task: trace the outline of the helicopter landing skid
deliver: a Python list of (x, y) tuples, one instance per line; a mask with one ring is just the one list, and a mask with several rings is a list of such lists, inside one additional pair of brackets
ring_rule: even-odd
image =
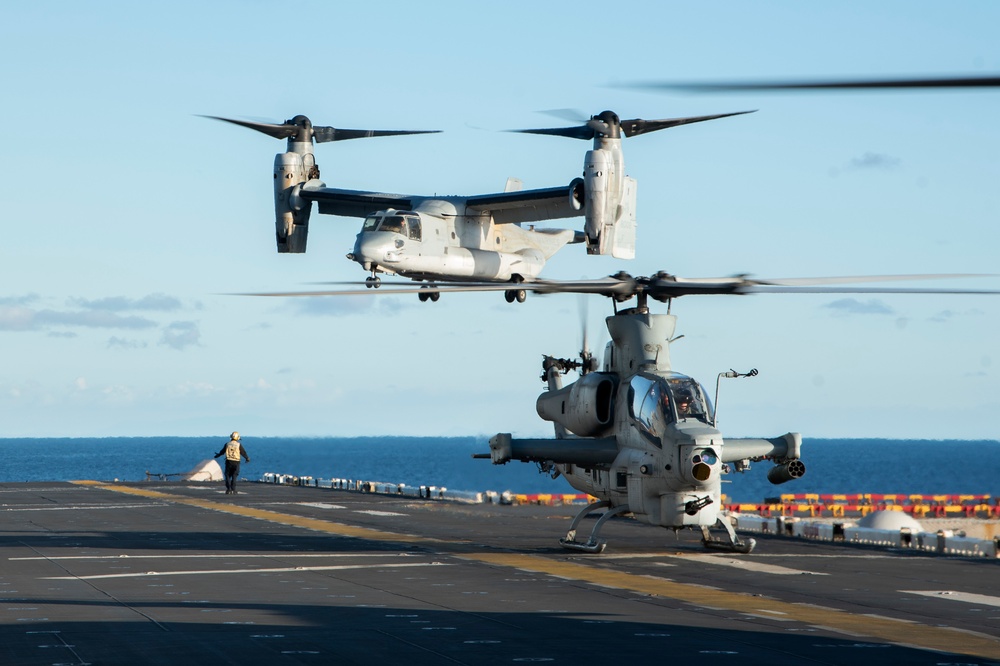
[(615, 516), (628, 511), (628, 505), (620, 505), (607, 511), (599, 518), (586, 542), (576, 541), (577, 528), (584, 517), (596, 510), (610, 507), (611, 503), (607, 500), (602, 500), (590, 504), (581, 511), (574, 519), (566, 536), (559, 540), (560, 545), (568, 549), (591, 553), (599, 553), (603, 552), (607, 544), (596, 537), (606, 521)]
[(722, 550), (744, 554), (748, 554), (753, 550), (756, 545), (755, 539), (749, 538), (744, 541), (738, 537), (732, 524), (728, 517), (719, 515), (718, 522), (727, 530), (728, 541), (715, 537), (711, 535), (708, 526), (701, 527), (703, 537), (702, 542), (705, 548), (713, 550)]

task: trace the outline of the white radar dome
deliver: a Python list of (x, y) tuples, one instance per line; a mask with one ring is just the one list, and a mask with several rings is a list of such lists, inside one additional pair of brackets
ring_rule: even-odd
[(858, 526), (873, 529), (898, 531), (904, 528), (909, 529), (912, 533), (916, 533), (924, 531), (919, 522), (909, 515), (900, 511), (886, 511), (884, 510), (871, 513), (861, 518), (858, 522)]

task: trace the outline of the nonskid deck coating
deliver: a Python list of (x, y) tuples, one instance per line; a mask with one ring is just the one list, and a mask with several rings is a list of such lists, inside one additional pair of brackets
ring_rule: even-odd
[(705, 663), (1000, 663), (1000, 607), (1000, 568), (996, 561), (937, 558), (764, 537), (752, 555), (705, 554), (693, 533), (674, 534), (627, 520), (611, 520), (604, 533), (611, 544), (603, 556), (581, 555), (556, 546), (577, 507), (509, 507), (466, 505), (306, 488), (244, 483), (241, 495), (227, 496), (214, 484), (0, 484), (0, 623), (2, 664), (213, 663), (371, 663), (386, 659), (416, 663), (552, 663), (668, 657)]

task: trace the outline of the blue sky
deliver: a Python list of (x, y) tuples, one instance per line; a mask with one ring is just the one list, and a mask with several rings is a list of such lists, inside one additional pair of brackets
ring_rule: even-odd
[[(234, 292), (295, 290), (315, 281), (364, 279), (364, 271), (345, 259), (361, 221), (314, 215), (307, 255), (275, 254), (270, 167), (282, 141), (199, 117), (203, 114), (277, 121), (305, 112), (317, 124), (354, 128), (442, 129), (443, 134), (324, 144), (315, 153), (329, 186), (408, 193), (481, 194), (500, 190), (509, 175), (534, 188), (566, 184), (579, 173), (588, 143), (499, 131), (564, 123), (538, 111), (569, 107), (590, 115), (610, 108), (625, 118), (660, 118), (760, 109), (754, 114), (625, 139), (626, 170), (638, 180), (639, 249), (632, 262), (586, 256), (579, 245), (567, 248), (546, 266), (546, 277), (567, 279), (664, 270), (691, 278), (746, 273), (761, 277), (902, 273), (998, 273), (1000, 238), (1000, 91), (812, 94), (664, 94), (615, 86), (630, 81), (971, 74), (1000, 72), (1000, 6), (992, 2), (642, 3), (615, 10), (605, 3), (323, 3), (283, 5), (260, 2), (168, 3), (72, 2), (6, 3), (0, 13), (3, 239), (0, 262), (0, 436), (208, 435), (238, 429), (249, 435), (550, 435), (534, 409), (542, 354), (572, 355), (580, 345), (578, 297), (534, 297), (515, 307), (496, 294), (455, 294), (425, 305), (413, 297), (290, 300), (230, 296)], [(713, 389), (718, 371), (756, 367), (760, 376), (723, 384), (719, 424), (727, 435), (772, 436), (792, 430), (809, 437), (1000, 438), (995, 416), (1000, 410), (1000, 299), (967, 297), (792, 295), (682, 299), (673, 305), (684, 338), (671, 347), (674, 366)], [(591, 296), (584, 308), (592, 343), (604, 344), (608, 300)], [(990, 280), (961, 285), (997, 288)]]

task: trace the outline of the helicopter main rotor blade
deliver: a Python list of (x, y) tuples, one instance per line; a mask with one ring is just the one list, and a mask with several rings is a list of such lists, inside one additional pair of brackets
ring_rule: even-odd
[[(377, 288), (368, 287), (364, 288), (302, 291), (238, 293), (228, 295), (246, 296), (289, 297), (355, 296), (369, 296), (429, 293), (474, 292), (505, 291), (518, 286), (510, 283), (424, 283), (420, 286), (416, 284), (382, 282), (381, 286)], [(346, 282), (322, 283), (323, 284), (340, 284), (361, 286), (366, 283)], [(527, 283), (522, 283), (522, 288), (527, 288)]]
[(976, 76), (894, 78), (888, 79), (820, 80), (736, 82), (650, 82), (630, 84), (626, 87), (671, 91), (704, 92), (776, 91), (814, 90), (819, 91), (829, 90), (919, 89), (954, 88), (983, 88), (1000, 87), (1000, 76), (994, 75)]
[[(858, 287), (837, 285), (887, 281), (919, 281), (962, 278), (998, 278), (997, 274), (924, 274), (869, 276), (849, 276), (809, 278), (753, 279), (744, 276), (713, 278), (682, 278), (662, 272), (649, 277), (634, 277), (626, 273), (619, 273), (605, 278), (562, 281), (543, 279), (515, 284), (486, 282), (406, 283), (384, 283), (379, 288), (245, 293), (234, 295), (282, 297), (389, 295), (428, 293), (493, 292), (518, 288), (537, 294), (571, 293), (604, 295), (621, 303), (635, 297), (649, 297), (662, 302), (688, 295), (739, 295), (773, 293), (878, 294), (907, 294), (998, 295), (1000, 290), (957, 288)], [(334, 282), (325, 284), (362, 286), (357, 282)]]
[(896, 288), (874, 287), (824, 287), (820, 286), (812, 287), (804, 286), (798, 287), (792, 286), (786, 287), (761, 285), (763, 286), (750, 286), (738, 292), (744, 294), (781, 293), (841, 294), (931, 294), (954, 295), (1000, 295), (1000, 290), (960, 289), (934, 288), (914, 288), (900, 287)]
[(1000, 274), (901, 274), (899, 275), (840, 276), (822, 277), (818, 278), (814, 277), (780, 278), (750, 280), (756, 284), (761, 285), (790, 286), (802, 286), (825, 285), (892, 281), (912, 281), (946, 279), (1000, 277)]

